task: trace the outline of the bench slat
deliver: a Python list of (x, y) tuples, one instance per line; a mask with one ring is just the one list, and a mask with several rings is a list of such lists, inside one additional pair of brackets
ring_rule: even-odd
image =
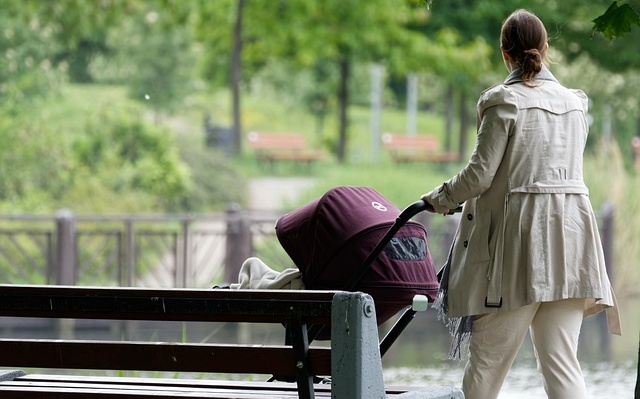
[[(89, 395), (104, 398), (115, 397), (120, 398), (129, 396), (139, 398), (172, 397), (213, 398), (254, 398), (258, 397), (269, 398), (298, 398), (298, 389), (296, 384), (276, 382), (224, 381), (185, 379), (140, 378), (134, 377), (113, 377), (49, 375), (36, 374), (24, 376), (5, 384), (0, 381), (0, 396), (11, 393), (11, 397), (30, 398), (41, 398), (45, 394), (55, 394), (57, 398), (75, 398)], [(331, 386), (327, 384), (314, 384), (315, 398), (331, 397)]]
[[(134, 384), (126, 383), (118, 379), (102, 377), (104, 378), (87, 381), (73, 380), (48, 380), (18, 379), (9, 384), (0, 384), (0, 392), (24, 392), (28, 394), (32, 392), (61, 394), (65, 397), (78, 397), (79, 393), (101, 397), (108, 397), (112, 395), (119, 398), (128, 395), (136, 398), (145, 397), (186, 397), (209, 398), (254, 398), (258, 397), (298, 398), (297, 384), (273, 383), (254, 383), (239, 381), (227, 382), (221, 381), (217, 384), (202, 385), (196, 380), (185, 380), (190, 384), (179, 384), (177, 379), (174, 384), (157, 384), (150, 378)], [(315, 384), (315, 397), (330, 397), (330, 385)]]
[[(83, 383), (106, 384), (141, 385), (147, 386), (151, 385), (160, 387), (165, 386), (190, 387), (204, 388), (215, 389), (213, 388), (245, 390), (286, 391), (290, 390), (297, 391), (296, 383), (256, 381), (215, 380), (186, 378), (182, 379), (168, 378), (123, 377), (89, 376), (45, 374), (28, 374), (16, 379), (15, 381), (28, 382), (26, 381), (45, 383), (49, 382), (62, 383)], [(330, 384), (315, 384), (314, 389), (318, 392), (330, 392), (331, 388)], [(396, 387), (391, 387), (388, 392), (404, 392), (405, 390), (398, 391)]]
[(92, 287), (32, 286), (0, 285), (0, 316), (134, 320), (201, 321), (216, 321), (270, 323), (278, 322), (285, 323), (294, 315), (304, 316), (308, 322), (314, 324), (330, 324), (330, 319), (332, 298), (335, 292), (327, 291), (315, 291), (243, 290), (145, 289)]
[[(252, 346), (230, 345), (130, 342), (39, 340), (10, 340), (0, 339), (0, 349), (3, 364), (12, 367), (22, 367), (78, 369), (129, 370), (146, 370), (188, 372), (219, 372), (272, 374), (294, 376), (297, 370), (293, 349), (288, 346), (268, 346), (256, 345)], [(331, 375), (330, 348), (310, 348), (308, 352), (309, 366), (312, 373), (318, 375)], [(274, 359), (284, 359), (275, 363)]]
[[(45, 397), (60, 399), (74, 399), (92, 397), (103, 399), (117, 399), (130, 398), (143, 399), (166, 398), (198, 398), (221, 399), (254, 399), (259, 398), (298, 399), (298, 394), (296, 390), (292, 391), (234, 390), (202, 390), (192, 389), (178, 390), (165, 387), (161, 390), (149, 389), (132, 389), (132, 387), (115, 387), (105, 388), (74, 385), (66, 386), (22, 386), (17, 384), (5, 385), (0, 385), (0, 397), (6, 397), (14, 399), (41, 399)], [(319, 392), (315, 395), (316, 398), (331, 397), (331, 393)]]

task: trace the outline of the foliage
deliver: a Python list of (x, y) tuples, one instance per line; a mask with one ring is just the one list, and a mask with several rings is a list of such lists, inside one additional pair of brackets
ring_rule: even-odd
[(335, 109), (335, 101), (333, 101), (333, 94), (336, 90), (337, 82), (337, 71), (329, 62), (319, 62), (310, 68), (299, 69), (294, 67), (289, 63), (278, 60), (270, 60), (253, 78), (249, 88), (251, 96), (262, 96), (277, 97), (286, 107), (296, 108), (302, 104), (305, 111), (314, 116), (316, 120), (315, 132), (321, 137), (324, 130), (326, 119), (330, 111)]
[(35, 105), (35, 101), (43, 96), (56, 87), (60, 80), (60, 75), (54, 67), (51, 58), (51, 53), (59, 46), (52, 38), (52, 32), (35, 17), (22, 13), (18, 4), (14, 0), (3, 4), (3, 11), (0, 15), (0, 25), (3, 29), (0, 33), (0, 52), (2, 56), (0, 60), (0, 113), (16, 114), (20, 108), (30, 105)]
[(76, 142), (74, 152), (78, 168), (87, 170), (90, 175), (97, 176), (106, 187), (114, 192), (140, 191), (154, 196), (163, 208), (169, 210), (173, 208), (185, 194), (192, 183), (190, 179), (188, 167), (181, 161), (168, 131), (159, 127), (151, 126), (142, 121), (139, 114), (131, 111), (118, 109), (105, 111), (88, 122), (85, 136)]
[[(619, 1), (613, 1), (609, 7), (603, 14), (592, 20), (594, 33), (599, 32), (609, 39), (620, 38), (632, 30), (632, 25), (636, 25), (640, 26), (640, 15), (628, 4), (618, 5)], [(431, 9), (434, 0), (415, 0), (417, 6)]]
[(111, 81), (127, 84), (131, 98), (144, 103), (156, 110), (175, 110), (182, 100), (192, 89), (194, 59), (192, 49), (192, 40), (186, 27), (173, 25), (167, 21), (173, 18), (168, 9), (149, 6), (140, 12), (122, 21), (121, 27), (110, 31), (106, 42), (111, 50), (109, 57), (97, 58), (101, 65), (93, 64), (94, 73), (99, 79), (101, 74)]
[(594, 63), (587, 55), (582, 55), (569, 64), (561, 54), (554, 52), (551, 57), (557, 62), (552, 67), (554, 75), (562, 82), (569, 87), (577, 87), (583, 89), (590, 98), (589, 115), (592, 120), (590, 138), (588, 142), (589, 149), (593, 150), (599, 143), (599, 138), (610, 136), (615, 139), (623, 150), (623, 155), (624, 164), (630, 169), (632, 160), (630, 156), (630, 140), (638, 133), (636, 124), (640, 99), (637, 95), (640, 91), (640, 78), (637, 73), (630, 71), (618, 73), (605, 71), (603, 67)]
[(604, 13), (592, 21), (594, 22), (593, 30), (595, 32), (601, 32), (607, 39), (612, 40), (615, 38), (620, 38), (631, 31), (633, 25), (640, 26), (640, 15), (628, 4), (618, 5), (618, 1), (614, 1)]
[(192, 183), (187, 193), (181, 197), (175, 207), (176, 211), (202, 212), (221, 211), (231, 203), (244, 204), (246, 198), (241, 176), (231, 161), (219, 150), (192, 143), (178, 142), (181, 158), (190, 169)]
[[(505, 74), (496, 44), (500, 23), (509, 12), (523, 6), (537, 13), (549, 28), (551, 47), (559, 53), (552, 71), (571, 86), (584, 88), (592, 98), (593, 138), (603, 134), (607, 113), (611, 114), (612, 136), (620, 141), (626, 159), (629, 138), (637, 133), (638, 86), (637, 69), (640, 62), (636, 46), (640, 31), (635, 28), (613, 42), (592, 33), (592, 21), (605, 8), (598, 2), (523, 0), (478, 3), (465, 0), (430, 1), (404, 0), (350, 1), (254, 0), (245, 3), (243, 91), (251, 95), (242, 101), (247, 106), (265, 101), (273, 109), (285, 102), (285, 112), (261, 114), (250, 108), (242, 114), (249, 128), (300, 129), (306, 133), (317, 132), (313, 143), (334, 144), (342, 140), (348, 161), (358, 164), (368, 161), (370, 135), (368, 110), (353, 105), (368, 104), (370, 62), (384, 64), (390, 82), (402, 82), (407, 72), (419, 73), (424, 107), (430, 106), (429, 118), (451, 110), (455, 104), (443, 101), (444, 93), (454, 86), (459, 97), (500, 81)], [(107, 101), (102, 95), (86, 96), (74, 111), (66, 111), (66, 122), (53, 121), (58, 104), (67, 98), (67, 86), (61, 86), (61, 72), (69, 72), (71, 79), (126, 83), (131, 94), (145, 110), (189, 112), (196, 81), (209, 94), (228, 84), (232, 34), (237, 1), (125, 0), (82, 1), (3, 0), (1, 50), (4, 56), (0, 62), (0, 168), (5, 171), (19, 166), (20, 171), (0, 178), (4, 206), (25, 209), (80, 203), (85, 196), (105, 200), (93, 209), (107, 210), (112, 203), (127, 209), (196, 209), (241, 196), (241, 189), (219, 193), (213, 186), (226, 185), (237, 177), (227, 157), (201, 148), (198, 154), (183, 148), (191, 170), (189, 178), (164, 181), (166, 172), (158, 159), (134, 166), (152, 171), (141, 176), (106, 156), (103, 166), (120, 171), (119, 178), (79, 162), (68, 141), (85, 135), (86, 106), (97, 104), (121, 109), (122, 98)], [(201, 105), (200, 111), (215, 114), (216, 120), (228, 123), (227, 108), (218, 102)], [(384, 92), (386, 109), (400, 103), (402, 84), (394, 85), (396, 97)], [(404, 130), (404, 119), (395, 116), (393, 122), (383, 119), (383, 129)], [(315, 117), (315, 128), (299, 125), (300, 115)], [(442, 136), (442, 125), (429, 123), (426, 130)], [(471, 109), (475, 95), (467, 95), (471, 99), (457, 109)], [(627, 9), (627, 5), (616, 1), (614, 10)], [(336, 95), (346, 80), (349, 91)], [(50, 100), (44, 108), (40, 104), (47, 95)], [(336, 110), (341, 118), (326, 117)], [(224, 175), (212, 174), (209, 170), (224, 171)], [(211, 87), (197, 81), (203, 77)], [(53, 97), (59, 89), (64, 97)], [(178, 170), (188, 169), (184, 162)]]
[(62, 196), (69, 184), (69, 174), (67, 158), (67, 150), (54, 132), (40, 120), (36, 118), (21, 117), (15, 115), (11, 118), (0, 114), (0, 139), (3, 143), (0, 147), (0, 169), (5, 172), (0, 174), (0, 209), (22, 209), (30, 211), (46, 210), (49, 204)]
[[(236, 0), (220, 0), (215, 2), (200, 0), (195, 3), (193, 32), (195, 39), (204, 45), (207, 49), (198, 60), (197, 66), (202, 77), (210, 82), (216, 87), (225, 87), (229, 79), (229, 71), (231, 48), (231, 37), (232, 25), (235, 16), (233, 6)], [(252, 29), (251, 23), (247, 28)], [(264, 5), (261, 3), (256, 6)]]
[(27, 0), (3, 0), (3, 8), (7, 2), (16, 3), (18, 12), (28, 18), (37, 21), (43, 31), (48, 32), (50, 41), (56, 45), (48, 48), (51, 55), (50, 61), (65, 68), (71, 81), (87, 83), (94, 81), (88, 68), (91, 61), (96, 55), (108, 53), (109, 49), (106, 44), (106, 37), (108, 32), (122, 17), (135, 12), (143, 4), (143, 0), (108, 0), (92, 2), (81, 0), (68, 0), (63, 2), (53, 1)]

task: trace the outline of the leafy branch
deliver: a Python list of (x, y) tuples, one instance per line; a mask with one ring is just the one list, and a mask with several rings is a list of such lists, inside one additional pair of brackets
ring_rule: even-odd
[[(610, 40), (623, 37), (626, 33), (630, 32), (634, 25), (640, 26), (640, 14), (627, 3), (621, 4), (616, 0), (609, 7), (603, 14), (593, 20), (593, 34), (601, 33)], [(416, 6), (420, 7), (431, 8), (433, 0), (415, 0)]]
[(594, 24), (593, 33), (600, 32), (610, 40), (623, 37), (627, 33), (631, 31), (633, 25), (640, 26), (640, 15), (627, 3), (618, 6), (618, 1), (614, 1), (608, 8), (605, 13), (593, 20)]

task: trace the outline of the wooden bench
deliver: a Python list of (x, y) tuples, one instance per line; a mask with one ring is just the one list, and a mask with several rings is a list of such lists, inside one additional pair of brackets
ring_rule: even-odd
[(440, 163), (453, 162), (457, 162), (460, 158), (459, 154), (452, 152), (441, 152), (438, 141), (435, 137), (427, 135), (397, 135), (386, 133), (382, 137), (383, 144), (393, 160), (398, 163), (417, 162), (436, 162)]
[[(178, 321), (182, 322), (271, 323), (289, 326), (291, 345), (186, 343), (182, 342), (157, 342), (6, 338), (0, 339), (0, 367), (13, 368), (0, 373), (0, 397), (21, 398), (183, 398), (313, 398), (330, 397), (338, 399), (416, 398), (461, 398), (461, 393), (446, 387), (435, 387), (425, 390), (384, 387), (373, 299), (367, 294), (331, 291), (154, 289), (131, 288), (0, 285), (0, 316), (60, 319), (145, 320), (160, 322)], [(212, 379), (192, 379), (54, 374), (27, 374), (18, 369), (134, 370), (164, 372), (235, 373), (277, 375), (281, 381), (292, 380), (296, 383), (281, 382), (219, 381)], [(311, 326), (327, 326), (332, 333), (331, 347), (310, 345)], [(315, 384), (313, 376), (331, 376), (330, 384)]]
[(258, 161), (270, 163), (273, 168), (273, 164), (278, 161), (285, 161), (304, 162), (308, 164), (324, 159), (327, 155), (321, 150), (313, 149), (309, 148), (305, 136), (293, 133), (267, 133), (254, 131), (248, 134), (248, 139), (249, 143), (254, 152)]

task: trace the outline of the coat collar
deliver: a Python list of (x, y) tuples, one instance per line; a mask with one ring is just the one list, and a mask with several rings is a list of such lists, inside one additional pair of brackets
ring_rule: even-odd
[[(534, 80), (545, 80), (549, 81), (558, 82), (551, 72), (543, 65), (541, 71), (535, 75)], [(504, 83), (505, 84), (511, 84), (515, 83), (522, 82), (521, 73), (521, 69), (516, 69), (509, 74)]]

